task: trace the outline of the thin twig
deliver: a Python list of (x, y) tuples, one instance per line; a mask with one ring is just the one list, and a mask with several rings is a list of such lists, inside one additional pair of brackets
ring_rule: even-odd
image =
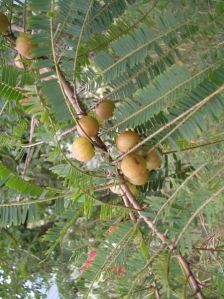
[(0, 111), (0, 116), (1, 116), (6, 107), (9, 102), (7, 101), (6, 101), (3, 106), (1, 110)]
[[(86, 115), (86, 113), (84, 109), (81, 105), (77, 95), (73, 91), (73, 89), (69, 82), (66, 80), (59, 67), (58, 65), (58, 68), (60, 76), (59, 80), (61, 81), (65, 94), (67, 97), (72, 106), (76, 112), (78, 117), (79, 118), (84, 115)], [(89, 140), (95, 145), (97, 145), (97, 146), (105, 151), (107, 151), (107, 149), (105, 145), (102, 141), (98, 136), (91, 138), (87, 135), (84, 129), (79, 125), (81, 129)]]
[(211, 196), (206, 200), (204, 202), (192, 215), (181, 231), (176, 239), (175, 243), (175, 247), (176, 247), (186, 231), (192, 222), (199, 213), (212, 201), (218, 196), (222, 193), (224, 193), (224, 187), (222, 187)]
[[(224, 85), (221, 85), (219, 88), (212, 93), (196, 104), (169, 122), (167, 123), (159, 129), (147, 137), (135, 146), (125, 153), (119, 156), (113, 163), (116, 164), (125, 157), (131, 153), (135, 151), (141, 146), (159, 134), (166, 129), (170, 128), (173, 125), (180, 120), (181, 122), (168, 133), (166, 137), (176, 130), (180, 125), (181, 124), (187, 120), (204, 105), (210, 101), (213, 97), (220, 93), (224, 90)], [(150, 149), (151, 150), (158, 146), (158, 142), (155, 146)], [(160, 142), (161, 144), (161, 139)]]
[[(22, 177), (24, 177), (28, 167), (31, 160), (31, 158), (33, 151), (33, 147), (29, 147), (28, 150), (26, 158), (24, 165), (24, 168), (22, 172)], [(36, 116), (32, 116), (31, 121), (30, 131), (29, 144), (33, 143), (32, 142), (33, 137), (35, 128), (36, 124), (37, 126), (37, 121), (35, 117)]]
[(218, 248), (209, 248), (197, 247), (193, 247), (194, 250), (199, 251), (203, 251), (218, 252), (224, 252), (224, 249)]
[[(185, 258), (179, 253), (178, 252), (177, 258), (182, 267), (184, 271), (186, 276), (189, 278), (189, 282), (195, 296), (199, 299), (205, 299), (200, 287), (191, 270), (189, 264)], [(167, 244), (167, 238), (166, 234), (161, 234), (163, 233), (158, 232), (153, 222), (143, 215), (141, 215), (141, 211), (138, 211), (141, 220), (143, 220), (157, 237), (161, 240), (164, 245)], [(126, 190), (129, 197), (128, 197), (134, 208), (138, 209), (138, 210), (142, 207), (138, 204), (133, 196), (130, 197), (130, 190), (128, 193), (128, 189), (129, 188), (124, 185), (122, 185), (123, 190)], [(167, 247), (172, 251), (176, 250), (175, 249), (171, 244)]]
[(195, 278), (190, 268), (189, 264), (184, 257), (180, 254), (179, 255), (178, 253), (177, 258), (188, 279), (192, 289), (194, 293), (193, 295), (197, 297), (199, 299), (206, 299), (203, 294), (201, 290), (201, 288), (198, 282)]
[(159, 290), (155, 281), (154, 281), (152, 285), (152, 286), (154, 290), (156, 299), (162, 299), (161, 295), (160, 294)]
[(27, 9), (27, 0), (24, 1), (23, 16), (23, 32), (26, 32), (26, 23)]
[(177, 150), (173, 150), (164, 152), (161, 154), (170, 154), (178, 152), (189, 151), (187, 150), (192, 150), (203, 147), (213, 145), (215, 144), (224, 142), (224, 139), (222, 139), (218, 140), (209, 142), (203, 143), (196, 145), (191, 146)]
[(9, 20), (10, 18), (9, 31), (10, 33), (13, 37), (12, 24), (12, 18), (13, 8), (13, 4), (14, 0), (11, 0), (10, 16)]

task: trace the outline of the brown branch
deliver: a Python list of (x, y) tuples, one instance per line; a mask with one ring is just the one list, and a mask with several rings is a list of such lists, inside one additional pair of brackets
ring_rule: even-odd
[[(22, 177), (24, 177), (28, 167), (31, 160), (31, 158), (33, 151), (33, 147), (29, 147), (28, 150), (26, 158), (24, 165), (24, 168), (22, 173)], [(32, 142), (33, 137), (34, 133), (35, 126), (37, 125), (37, 121), (35, 117), (36, 116), (32, 116), (30, 128), (30, 131), (29, 144), (33, 143)]]
[[(86, 115), (86, 110), (82, 107), (80, 102), (78, 96), (68, 81), (66, 80), (59, 67), (58, 68), (58, 69), (60, 76), (59, 80), (61, 80), (62, 86), (67, 97), (69, 101), (79, 117), (83, 116), (81, 115)], [(128, 188), (125, 183), (121, 183), (122, 198), (125, 206), (127, 207), (131, 207), (131, 205), (136, 209), (140, 209), (142, 208), (138, 205), (136, 203), (134, 207), (133, 202), (136, 202), (133, 195)], [(99, 136), (94, 137), (96, 138), (89, 138), (93, 141), (94, 145), (96, 143), (99, 147), (107, 152), (107, 148), (106, 146)], [(129, 214), (130, 218), (134, 221), (136, 221), (136, 218), (132, 211)], [(121, 175), (121, 181), (125, 181), (124, 180)], [(112, 160), (109, 154), (108, 152), (109, 158), (111, 160)]]
[[(113, 160), (113, 164), (116, 164), (125, 157), (131, 153), (135, 151), (141, 146), (145, 144), (145, 143), (153, 138), (162, 132), (166, 129), (168, 129), (173, 126), (176, 122), (180, 121), (181, 122), (172, 129), (173, 132), (183, 123), (187, 120), (204, 105), (206, 104), (214, 97), (218, 94), (224, 91), (224, 84), (217, 89), (212, 93), (207, 96), (199, 102), (194, 105), (187, 110), (182, 113), (175, 118), (170, 121), (156, 131), (152, 133), (152, 134), (148, 136), (136, 145), (126, 152), (122, 154), (114, 161)], [(158, 146), (158, 143), (157, 144), (154, 146)], [(161, 139), (160, 141), (159, 143), (161, 143)]]
[[(124, 203), (126, 207), (131, 207), (130, 203), (126, 195), (124, 195), (126, 194), (122, 195), (122, 198)], [(136, 221), (136, 218), (134, 214), (132, 213), (134, 212), (129, 212), (130, 219), (133, 221)]]
[(201, 290), (201, 288), (198, 282), (195, 278), (194, 275), (191, 270), (189, 264), (185, 258), (180, 254), (179, 255), (178, 253), (177, 258), (185, 273), (188, 279), (195, 296), (199, 299), (206, 299), (203, 294)]
[(220, 140), (213, 141), (205, 143), (203, 143), (196, 145), (191, 146), (177, 150), (173, 150), (164, 152), (161, 154), (171, 154), (173, 153), (186, 151), (196, 149), (202, 147), (213, 145), (219, 143), (224, 142), (224, 139), (220, 139)]
[[(58, 71), (59, 69), (60, 76), (59, 80), (61, 81), (65, 94), (67, 97), (70, 103), (76, 112), (77, 113), (77, 117), (80, 118), (84, 115), (86, 115), (85, 109), (82, 106), (77, 95), (73, 90), (73, 88), (70, 84), (65, 78), (58, 65)], [(96, 145), (100, 148), (107, 152), (107, 149), (105, 145), (99, 136), (98, 136), (91, 138), (89, 136), (85, 136), (92, 141), (92, 143)], [(83, 129), (84, 133), (86, 132)]]
[[(179, 253), (178, 252), (177, 258), (182, 267), (184, 271), (186, 276), (188, 277), (189, 283), (193, 291), (195, 296), (199, 299), (205, 299), (205, 298), (201, 290), (201, 288), (199, 284), (195, 278), (194, 275), (191, 270), (189, 264), (185, 258)], [(138, 211), (139, 216), (139, 220), (143, 220), (154, 234), (162, 241), (163, 245), (167, 244), (167, 238), (166, 234), (159, 233), (155, 226), (153, 222), (145, 216), (141, 215), (141, 211)], [(134, 197), (131, 193), (128, 188), (124, 183), (121, 187), (123, 191), (124, 191), (128, 198), (134, 208), (140, 210), (141, 206), (136, 201)], [(175, 249), (171, 244), (167, 247), (171, 250), (169, 251), (174, 251)]]
[(224, 252), (224, 249), (218, 248), (208, 248), (198, 247), (194, 247), (192, 248), (197, 251), (201, 251), (216, 252)]
[(60, 76), (59, 80), (61, 81), (64, 91), (71, 105), (74, 109), (76, 112), (78, 117), (80, 118), (81, 116), (86, 114), (84, 110), (81, 106), (81, 105), (78, 100), (78, 99), (74, 93), (73, 94), (73, 89), (69, 82), (66, 80), (63, 74), (58, 67), (58, 68), (60, 72)]
[(151, 220), (150, 220), (145, 216), (141, 214), (141, 210), (143, 210), (142, 208), (136, 200), (132, 193), (130, 191), (128, 187), (124, 182), (121, 186), (121, 188), (124, 193), (127, 197), (129, 201), (136, 210), (138, 210), (139, 220), (143, 220), (152, 231), (162, 242), (162, 243), (166, 244), (166, 239), (165, 235), (157, 231), (156, 227), (155, 226)]
[(155, 295), (156, 299), (162, 299), (162, 297), (161, 296), (158, 288), (155, 281), (154, 281), (152, 285), (152, 287), (154, 290)]

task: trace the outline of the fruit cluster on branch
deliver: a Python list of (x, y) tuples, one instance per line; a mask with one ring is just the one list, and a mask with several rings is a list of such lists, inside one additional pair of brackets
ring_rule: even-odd
[[(135, 198), (138, 194), (137, 186), (144, 185), (149, 179), (150, 175), (150, 171), (154, 170), (160, 167), (162, 163), (160, 156), (157, 151), (148, 149), (146, 152), (141, 148), (129, 154), (126, 154), (119, 164), (117, 164), (121, 177), (121, 182), (120, 186), (111, 185), (110, 189), (111, 191), (122, 196), (125, 206), (137, 211), (135, 215), (132, 211), (129, 215), (133, 221), (143, 221), (162, 243), (162, 246), (169, 248), (172, 251), (176, 251), (175, 247), (167, 244), (166, 235), (158, 232), (152, 221), (145, 216), (141, 214), (142, 209)], [(69, 84), (65, 79), (60, 70), (58, 80), (61, 80), (66, 96), (80, 118), (77, 122), (77, 131), (80, 136), (74, 140), (72, 147), (72, 155), (77, 160), (85, 163), (89, 161), (94, 157), (96, 145), (106, 150), (106, 146), (98, 136), (99, 128), (98, 120), (92, 116), (86, 114), (81, 108), (78, 97), (73, 92)], [(16, 49), (18, 54), (15, 59), (15, 65), (19, 68), (25, 68), (21, 59), (32, 59), (32, 50), (38, 46), (33, 43), (30, 35), (26, 33), (20, 33), (16, 40)], [(141, 137), (137, 132), (130, 130), (126, 130), (118, 135), (116, 139), (116, 145), (118, 150), (124, 154), (129, 152), (130, 150), (141, 142)], [(195, 296), (199, 299), (205, 299), (200, 286), (197, 280), (194, 276), (187, 261), (182, 255), (177, 252), (177, 258), (185, 273), (188, 279)], [(113, 101), (105, 99), (96, 104), (95, 110), (96, 117), (102, 122), (107, 120), (113, 116), (115, 105)], [(8, 18), (2, 13), (0, 13), (0, 33), (5, 34), (10, 24)], [(156, 292), (157, 298), (160, 298), (159, 292)]]
[[(122, 161), (117, 165), (127, 181), (129, 181), (129, 187), (133, 185), (140, 186), (145, 184), (149, 179), (149, 172), (158, 168), (162, 165), (162, 161), (156, 150), (145, 152), (140, 149), (137, 153), (132, 153), (124, 157)], [(95, 150), (91, 138), (97, 136), (99, 129), (99, 124), (96, 118), (87, 115), (82, 117), (78, 120), (77, 129), (78, 133), (82, 137), (76, 138), (72, 146), (72, 154), (75, 159), (82, 162), (87, 162), (93, 158), (95, 154)], [(141, 138), (137, 132), (131, 130), (127, 130), (119, 134), (116, 139), (116, 145), (118, 150), (122, 153), (126, 153), (139, 143)], [(96, 116), (101, 120), (105, 121), (112, 117), (115, 106), (113, 102), (109, 100), (103, 100), (96, 106), (95, 111)], [(115, 193), (120, 193), (116, 187), (110, 189)]]

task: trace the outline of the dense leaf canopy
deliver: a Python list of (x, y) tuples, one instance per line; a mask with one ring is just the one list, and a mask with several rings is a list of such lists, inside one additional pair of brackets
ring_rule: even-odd
[[(0, 0), (0, 12), (5, 14), (9, 21), (8, 31), (0, 33), (0, 247), (0, 298), (46, 298), (49, 289), (56, 288), (58, 293), (51, 298), (122, 298), (219, 299), (224, 298), (223, 250), (224, 222), (224, 158), (224, 34), (224, 4), (223, 0), (58, 0)], [(153, 152), (155, 149), (162, 162), (161, 167), (151, 169), (147, 183), (132, 190), (120, 168), (120, 162), (130, 154)], [(72, 143), (79, 135), (77, 125), (80, 118), (88, 114), (97, 119), (100, 128), (96, 136), (86, 136), (94, 147), (95, 157), (86, 163), (77, 161), (72, 153)], [(116, 146), (117, 135), (128, 129), (138, 133), (141, 140), (126, 152), (119, 152)], [(103, 100), (113, 101), (115, 109), (112, 117), (105, 121), (99, 120), (94, 109)], [(19, 47), (17, 38), (23, 32), (27, 32), (33, 55), (24, 55)], [(118, 194), (111, 192), (113, 186), (118, 187)]]

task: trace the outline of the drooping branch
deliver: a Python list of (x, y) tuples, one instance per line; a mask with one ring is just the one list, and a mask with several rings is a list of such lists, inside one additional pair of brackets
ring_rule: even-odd
[[(26, 159), (24, 164), (24, 168), (22, 172), (22, 176), (24, 177), (26, 173), (28, 167), (31, 160), (32, 152), (33, 154), (33, 149), (32, 147), (28, 147), (28, 149)], [(29, 144), (33, 143), (32, 142), (33, 137), (34, 133), (35, 126), (37, 125), (37, 121), (35, 117), (36, 116), (32, 116), (31, 120), (30, 135), (29, 140)]]
[(82, 117), (81, 116), (86, 114), (84, 110), (81, 106), (81, 103), (79, 102), (77, 97), (76, 94), (73, 93), (73, 89), (71, 85), (69, 83), (65, 78), (62, 72), (60, 70), (60, 76), (59, 80), (60, 80), (64, 89), (64, 91), (70, 103), (76, 112), (78, 117)]
[(197, 297), (199, 299), (206, 299), (203, 294), (201, 290), (200, 284), (198, 282), (195, 278), (194, 275), (191, 270), (189, 264), (184, 257), (180, 254), (179, 255), (178, 253), (177, 258), (179, 262), (182, 267), (183, 271), (184, 271), (186, 276), (188, 279), (192, 289), (194, 293), (193, 295)]
[[(85, 110), (82, 106), (78, 98), (77, 94), (73, 91), (73, 87), (70, 84), (65, 78), (58, 65), (59, 74), (60, 78), (57, 78), (61, 81), (65, 94), (67, 97), (70, 103), (76, 112), (78, 118), (83, 117), (81, 116), (86, 115), (86, 111)], [(105, 145), (99, 136), (98, 136), (91, 138), (87, 136), (88, 138), (92, 140), (93, 144), (97, 145), (100, 148), (107, 152), (107, 149)]]
[[(195, 296), (199, 299), (205, 299), (201, 289), (200, 285), (194, 275), (190, 268), (189, 264), (185, 258), (174, 248), (172, 244), (168, 245), (167, 235), (159, 232), (152, 221), (149, 218), (142, 214), (142, 208), (136, 200), (132, 193), (130, 191), (126, 183), (125, 182), (121, 184), (122, 196), (124, 203), (126, 207), (133, 208), (137, 210), (136, 215), (132, 212), (130, 212), (130, 218), (134, 221), (144, 221), (145, 223), (157, 238), (161, 241), (163, 246), (165, 245), (173, 252), (177, 252), (177, 259), (183, 270), (186, 276), (193, 291)], [(77, 118), (79, 118), (83, 115), (86, 115), (86, 112), (73, 88), (68, 81), (67, 81), (59, 67), (57, 66), (59, 71), (58, 78), (62, 85), (65, 94), (70, 104), (76, 112)], [(98, 146), (109, 154), (106, 146), (99, 136), (95, 137), (97, 138), (92, 138), (93, 143)], [(218, 90), (203, 101), (201, 102), (207, 102), (213, 96), (224, 89), (222, 85)], [(155, 294), (157, 299), (161, 298), (158, 290), (156, 287)], [(203, 103), (200, 103), (190, 109), (199, 109)], [(120, 156), (117, 161), (124, 157), (125, 155)], [(168, 127), (172, 124), (170, 123), (166, 126)], [(14, 41), (13, 37), (10, 36), (13, 40)], [(134, 148), (130, 152), (136, 149)], [(137, 147), (141, 146), (139, 144)], [(121, 177), (122, 181), (124, 179)], [(110, 156), (110, 160), (112, 160)], [(180, 116), (183, 117), (183, 115)]]
[(160, 296), (160, 292), (155, 281), (154, 282), (152, 285), (152, 287), (154, 290), (155, 295), (156, 299), (162, 299), (161, 294)]
[[(132, 193), (130, 191), (126, 183), (122, 181), (121, 186), (122, 196), (125, 207), (132, 207), (137, 210), (138, 218), (132, 212), (129, 214), (131, 219), (134, 221), (138, 220), (139, 221), (144, 221), (149, 228), (157, 238), (161, 240), (163, 246), (167, 244), (167, 238), (166, 233), (160, 233), (156, 228), (153, 222), (147, 217), (141, 213), (142, 208), (136, 200)], [(205, 299), (205, 298), (202, 292), (199, 284), (195, 278), (190, 268), (189, 264), (183, 256), (178, 252), (177, 258), (183, 269), (186, 275), (189, 279), (189, 283), (195, 295), (199, 299)], [(68, 82), (63, 77), (63, 84), (64, 90), (67, 96), (72, 98), (68, 99), (71, 103), (73, 101), (74, 108), (77, 112), (81, 112), (82, 114), (86, 114), (84, 109), (81, 106), (77, 95), (75, 95), (75, 102), (74, 99), (74, 94), (73, 90)], [(173, 252), (175, 249), (172, 244), (167, 247)], [(107, 150), (106, 146), (98, 136), (96, 139), (103, 143), (104, 148)], [(157, 299), (161, 298), (158, 292), (154, 294), (159, 298)], [(122, 175), (120, 180), (123, 180)]]
[(197, 143), (191, 146), (188, 146), (184, 148), (176, 150), (171, 150), (163, 152), (164, 155), (171, 154), (178, 152), (182, 152), (196, 149), (203, 147), (209, 146), (220, 143), (224, 142), (224, 139), (220, 139), (220, 140), (209, 141), (209, 140), (206, 142), (199, 144), (197, 144)]
[(132, 153), (138, 149), (147, 142), (162, 132), (166, 129), (171, 128), (175, 123), (179, 122), (163, 139), (151, 148), (151, 150), (152, 150), (160, 144), (161, 144), (162, 140), (165, 140), (165, 137), (167, 138), (168, 137), (178, 128), (185, 122), (195, 113), (211, 100), (217, 95), (224, 91), (224, 85), (221, 85), (219, 88), (207, 96), (202, 100), (194, 105), (172, 120), (167, 123), (156, 131), (154, 132), (129, 150), (125, 153), (121, 154), (113, 163), (115, 164), (131, 153)]
[[(178, 252), (177, 257), (177, 258), (183, 269), (185, 273), (185, 274), (188, 278), (191, 288), (193, 291), (195, 296), (199, 299), (205, 299), (200, 286), (196, 279), (195, 278), (193, 273), (190, 268), (189, 264), (185, 258)], [(149, 228), (162, 242), (163, 246), (168, 244), (167, 243), (167, 237), (166, 233), (164, 234), (160, 233), (156, 228), (153, 222), (145, 216), (141, 215), (141, 211), (138, 211), (139, 216), (138, 218), (139, 220), (143, 220)], [(133, 195), (128, 197), (132, 205), (135, 209), (141, 210), (141, 207), (135, 199)], [(130, 190), (128, 193), (128, 188), (126, 185), (122, 185), (123, 190), (127, 190), (127, 193), (125, 193), (130, 195)], [(175, 249), (172, 244), (167, 247), (173, 252)]]

